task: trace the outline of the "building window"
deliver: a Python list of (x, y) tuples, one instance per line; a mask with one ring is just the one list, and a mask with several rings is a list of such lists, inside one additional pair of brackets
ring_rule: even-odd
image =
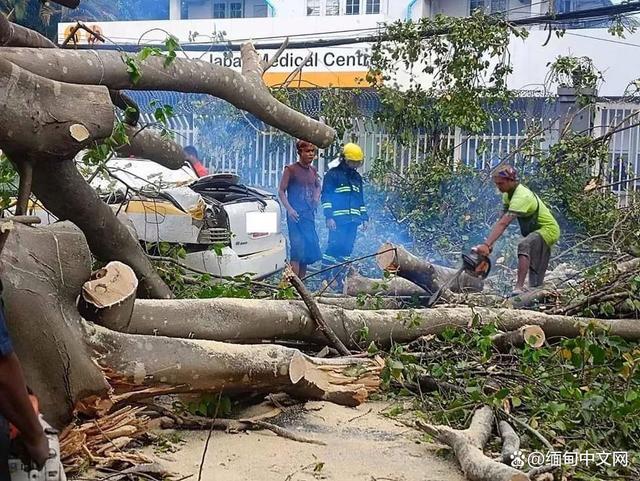
[(229, 4), (229, 13), (228, 17), (231, 18), (243, 18), (242, 3), (240, 2), (233, 2)]
[(326, 0), (326, 15), (329, 16), (334, 16), (339, 15), (340, 11), (340, 4), (339, 0)]
[(570, 12), (574, 10), (571, 0), (556, 0), (556, 13), (566, 13)]
[(213, 6), (213, 18), (226, 18), (226, 4), (224, 3), (214, 3)]
[(255, 4), (253, 7), (253, 17), (257, 17), (259, 18), (264, 17), (268, 17), (268, 8), (266, 3), (262, 3), (264, 4)]
[(470, 0), (470, 14), (478, 10), (482, 10), (486, 13), (494, 14), (503, 13), (507, 11), (507, 0)]
[(380, 12), (380, 0), (366, 0), (366, 14), (379, 14)]
[(310, 16), (319, 16), (320, 14), (320, 0), (307, 0), (307, 15)]
[(359, 15), (360, 13), (360, 0), (346, 0), (346, 6), (345, 13), (348, 15)]

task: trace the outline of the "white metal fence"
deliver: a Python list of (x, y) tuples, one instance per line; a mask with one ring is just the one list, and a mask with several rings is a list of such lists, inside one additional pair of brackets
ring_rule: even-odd
[(604, 135), (615, 130), (609, 143), (609, 155), (607, 164), (602, 166), (611, 189), (619, 195), (621, 205), (626, 205), (630, 193), (640, 191), (640, 106), (636, 104), (619, 104), (612, 103), (599, 105), (596, 113), (595, 124), (595, 135)]
[[(369, 171), (377, 159), (392, 163), (402, 173), (413, 162), (423, 159), (434, 144), (449, 147), (452, 152), (452, 159), (481, 170), (492, 167), (505, 158), (517, 165), (522, 161), (514, 152), (521, 147), (533, 127), (555, 122), (551, 119), (512, 117), (493, 120), (485, 133), (470, 136), (458, 128), (450, 129), (438, 138), (424, 131), (418, 131), (409, 143), (403, 143), (371, 120), (358, 118), (352, 120), (352, 140), (360, 144), (365, 152), (364, 172)], [(269, 189), (276, 189), (284, 166), (295, 161), (296, 155), (294, 142), (288, 135), (264, 125), (259, 129), (248, 127), (240, 150), (224, 145), (215, 148), (210, 152), (202, 152), (202, 159), (212, 172), (231, 172), (241, 175), (245, 183)], [(612, 135), (609, 145), (609, 162), (604, 168), (612, 189), (623, 198), (631, 191), (640, 191), (640, 106), (633, 104), (611, 104), (597, 104), (594, 135), (601, 135), (613, 128), (619, 131)], [(176, 132), (176, 140), (182, 145), (198, 144), (198, 132), (189, 116), (176, 116), (169, 127)], [(320, 150), (317, 164), (320, 175), (324, 174), (328, 164), (338, 154), (333, 150)], [(551, 138), (547, 133), (545, 141), (541, 136), (538, 140), (541, 146)]]

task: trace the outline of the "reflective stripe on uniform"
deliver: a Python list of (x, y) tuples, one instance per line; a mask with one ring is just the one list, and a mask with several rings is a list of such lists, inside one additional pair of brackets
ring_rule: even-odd
[(332, 203), (330, 202), (326, 202), (322, 204), (323, 209), (324, 208), (328, 208), (328, 209), (332, 208)]

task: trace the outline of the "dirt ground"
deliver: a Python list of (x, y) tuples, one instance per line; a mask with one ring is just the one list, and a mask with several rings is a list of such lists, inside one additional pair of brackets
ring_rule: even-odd
[[(364, 404), (355, 409), (322, 402), (309, 402), (301, 409), (291, 410), (269, 421), (309, 438), (324, 441), (326, 446), (298, 442), (277, 436), (269, 431), (256, 431), (239, 434), (212, 432), (201, 479), (207, 481), (304, 481), (313, 480), (362, 481), (465, 481), (455, 462), (436, 455), (434, 446), (420, 441), (420, 433), (379, 414), (388, 404), (378, 402)], [(148, 449), (165, 466), (180, 477), (192, 475), (188, 480), (197, 481), (204, 447), (208, 432), (175, 432), (182, 442), (175, 444), (176, 452), (160, 454), (157, 447)]]

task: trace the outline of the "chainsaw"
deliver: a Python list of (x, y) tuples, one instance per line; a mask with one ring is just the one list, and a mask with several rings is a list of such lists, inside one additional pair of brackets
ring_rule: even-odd
[(468, 273), (467, 274), (477, 278), (484, 279), (488, 276), (491, 269), (491, 262), (490, 258), (472, 250), (472, 251), (462, 254), (462, 265), (451, 278), (437, 289), (427, 301), (426, 307), (431, 307), (436, 304), (442, 295), (443, 292), (457, 281), (463, 273)]
[(8, 460), (9, 476), (9, 481), (66, 481), (67, 479), (63, 469), (60, 457), (60, 448), (58, 436), (58, 432), (44, 420), (43, 416), (39, 413), (39, 404), (36, 397), (31, 394), (29, 396), (34, 410), (38, 413), (38, 417), (48, 441), (50, 452), (50, 456), (41, 470), (31, 463), (24, 463), (20, 457), (16, 455), (19, 432), (13, 425), (9, 425), (9, 456)]

